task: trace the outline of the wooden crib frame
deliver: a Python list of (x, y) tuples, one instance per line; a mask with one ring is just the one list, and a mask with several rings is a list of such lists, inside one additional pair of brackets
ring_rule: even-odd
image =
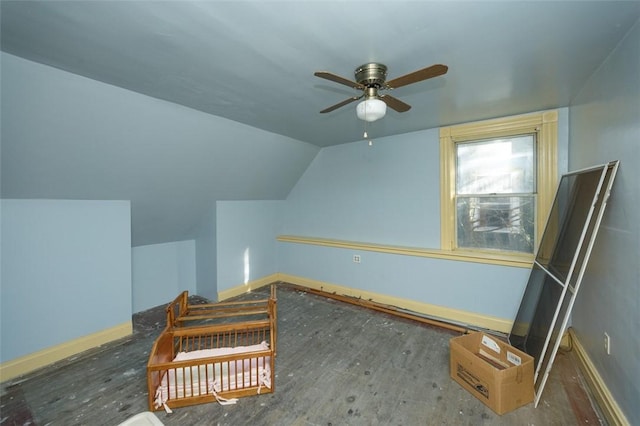
[[(271, 285), (271, 296), (267, 299), (248, 301), (238, 301), (207, 304), (188, 304), (188, 292), (183, 292), (167, 306), (167, 325), (154, 343), (147, 363), (148, 400), (151, 411), (211, 402), (271, 392), (275, 391), (275, 363), (277, 336), (277, 313), (275, 285)], [(224, 353), (202, 358), (174, 361), (177, 355), (184, 356), (204, 353)], [(267, 343), (260, 348), (255, 347), (263, 342)], [(215, 393), (213, 383), (219, 384)]]

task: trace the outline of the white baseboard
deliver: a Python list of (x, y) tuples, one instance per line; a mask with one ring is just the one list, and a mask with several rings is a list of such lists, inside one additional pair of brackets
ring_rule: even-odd
[(118, 339), (132, 334), (133, 329), (132, 322), (130, 321), (120, 325), (86, 336), (59, 344), (12, 360), (4, 363), (0, 364), (0, 382), (6, 381), (74, 355), (78, 354), (84, 351)]
[(571, 339), (571, 343), (576, 353), (580, 367), (584, 374), (588, 385), (595, 397), (599, 406), (610, 425), (631, 425), (620, 408), (605, 384), (595, 366), (589, 357), (587, 352), (580, 342), (572, 328), (569, 328), (569, 334)]

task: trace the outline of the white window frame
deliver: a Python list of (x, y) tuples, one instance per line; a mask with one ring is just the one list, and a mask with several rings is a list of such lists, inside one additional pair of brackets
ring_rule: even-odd
[[(558, 178), (557, 164), (558, 114), (557, 110), (501, 118), (440, 128), (441, 211), (441, 249), (455, 256), (466, 257), (470, 255), (483, 258), (482, 263), (503, 264), (514, 262), (514, 266), (533, 261), (556, 190)], [(537, 198), (535, 244), (533, 254), (504, 251), (473, 249), (458, 249), (456, 238), (456, 209), (455, 205), (456, 195), (456, 143), (520, 135), (535, 134), (536, 140), (536, 179)]]

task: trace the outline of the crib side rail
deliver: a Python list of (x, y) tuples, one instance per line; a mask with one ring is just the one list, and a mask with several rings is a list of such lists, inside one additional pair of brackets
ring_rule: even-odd
[(166, 308), (167, 321), (166, 326), (175, 326), (178, 319), (188, 313), (188, 291), (182, 291)]
[(257, 300), (235, 301), (219, 302), (213, 303), (191, 304), (188, 305), (190, 309), (199, 307), (206, 308), (227, 307), (231, 307), (241, 305), (263, 305), (267, 303), (269, 299), (259, 299)]
[(183, 360), (156, 363), (148, 367), (153, 371), (164, 371), (168, 369), (194, 367), (200, 365), (205, 365), (215, 363), (225, 363), (250, 359), (268, 357), (272, 355), (271, 349), (263, 349), (265, 350), (260, 350), (221, 355)]
[(164, 362), (169, 361), (175, 357), (174, 348), (174, 337), (173, 332), (166, 328), (158, 337), (155, 341), (150, 352), (148, 364), (152, 364), (160, 362)]
[(163, 378), (159, 387), (149, 389), (149, 407), (151, 411), (162, 408), (155, 402), (158, 395), (155, 390), (160, 393), (160, 400), (172, 408), (206, 402), (213, 402), (216, 397), (214, 391), (217, 391), (219, 396), (232, 397), (246, 396), (272, 392), (273, 388), (274, 376), (272, 365), (273, 354), (271, 350), (260, 350), (247, 352), (190, 359), (157, 364), (150, 367), (150, 373), (158, 374)]
[[(210, 402), (215, 399), (208, 386), (210, 380), (219, 379), (223, 385), (223, 393), (229, 397), (255, 395), (260, 389), (255, 368), (260, 368), (270, 372), (271, 389), (262, 389), (263, 393), (272, 391), (275, 379), (273, 359), (275, 355), (272, 347), (269, 320), (248, 322), (243, 325), (235, 324), (223, 324), (214, 326), (194, 328), (168, 328), (158, 337), (152, 349), (147, 367), (147, 375), (150, 410), (158, 409), (155, 403), (159, 391), (162, 387), (166, 389), (167, 383), (183, 383), (178, 391), (180, 395), (192, 395), (189, 397), (172, 399), (167, 403), (171, 408), (201, 402)], [(223, 349), (214, 356), (200, 356), (193, 354), (194, 358), (177, 361), (172, 360), (181, 352), (191, 352), (204, 349)], [(238, 347), (258, 345), (262, 342), (268, 343), (268, 349), (248, 348), (242, 350)], [(186, 381), (192, 377), (198, 378), (198, 383)], [(243, 371), (246, 367), (247, 372), (237, 376), (236, 371)]]
[(208, 321), (222, 320), (232, 318), (238, 319), (251, 317), (256, 318), (268, 317), (268, 299), (255, 301), (244, 301), (201, 304), (188, 304), (177, 314), (173, 304), (167, 308), (171, 313), (168, 317), (168, 323), (174, 327), (193, 326), (194, 323)]
[(202, 308), (198, 305), (190, 305), (189, 312), (187, 315), (182, 315), (178, 317), (178, 322), (212, 319), (236, 317), (260, 315), (265, 315), (269, 313), (267, 303), (249, 306), (225, 307), (207, 308)]
[(199, 325), (190, 327), (172, 328), (171, 331), (174, 336), (195, 336), (199, 335), (210, 334), (214, 332), (221, 333), (232, 331), (243, 332), (242, 331), (262, 328), (269, 327), (270, 323), (270, 319), (261, 319), (259, 320), (255, 320), (236, 322), (222, 323)]
[(272, 313), (270, 308), (276, 299), (276, 285), (272, 284), (270, 288), (270, 295), (268, 299), (251, 300), (209, 303), (189, 304), (187, 291), (183, 291), (176, 299), (167, 306), (167, 324), (172, 327), (191, 326), (188, 322), (202, 321), (237, 317), (248, 317), (252, 316), (257, 317), (263, 316), (268, 318)]
[(147, 365), (147, 382), (149, 394), (148, 396), (149, 402), (149, 407), (153, 407), (153, 402), (155, 391), (160, 384), (162, 379), (162, 371), (155, 368), (157, 366), (171, 361), (175, 357), (174, 350), (174, 337), (167, 327), (160, 335), (153, 344)]
[[(271, 285), (271, 297), (268, 302), (268, 313), (269, 321), (270, 337), (271, 347), (274, 353), (275, 358), (277, 351), (277, 299), (275, 293), (275, 285)], [(274, 361), (272, 359), (272, 364)]]
[(265, 341), (272, 347), (273, 343), (271, 339), (270, 326), (269, 322), (265, 320), (241, 324), (226, 324), (213, 327), (184, 328), (174, 330), (175, 340), (176, 340), (175, 347), (176, 352), (188, 351), (224, 347), (246, 346), (258, 344)]

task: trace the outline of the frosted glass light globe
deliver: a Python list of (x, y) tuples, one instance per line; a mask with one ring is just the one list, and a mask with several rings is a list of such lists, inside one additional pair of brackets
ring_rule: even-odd
[(365, 121), (372, 122), (377, 120), (385, 116), (387, 104), (380, 99), (372, 98), (360, 102), (357, 106), (356, 110), (358, 118)]

